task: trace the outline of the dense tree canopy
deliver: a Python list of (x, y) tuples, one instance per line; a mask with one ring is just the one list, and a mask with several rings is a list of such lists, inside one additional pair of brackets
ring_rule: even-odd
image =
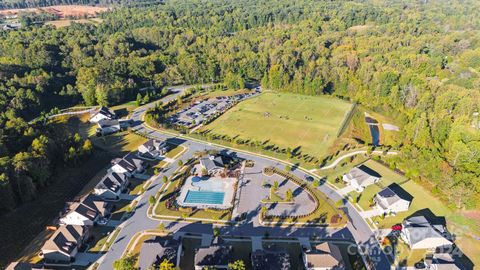
[(161, 0), (2, 0), (0, 3), (0, 9), (28, 8), (41, 7), (56, 5), (69, 5), (73, 4), (82, 5), (99, 5), (103, 6), (116, 5), (123, 5), (128, 6), (135, 5), (133, 6), (142, 5), (146, 5), (154, 3), (161, 3)]
[[(226, 0), (172, 0), (163, 5), (138, 8), (119, 8), (102, 15), (105, 22), (97, 26), (76, 24), (59, 29), (41, 25), (0, 35), (0, 121), (1, 133), (0, 162), (5, 159), (17, 161), (11, 171), (19, 174), (31, 158), (23, 153), (28, 147), (7, 149), (12, 136), (30, 146), (34, 132), (22, 119), (30, 119), (55, 106), (65, 106), (76, 103), (111, 105), (127, 99), (135, 99), (138, 89), (153, 82), (158, 88), (167, 84), (223, 81), (232, 88), (242, 87), (247, 81), (256, 80), (268, 89), (312, 95), (330, 94), (358, 102), (372, 109), (395, 117), (403, 126), (401, 140), (394, 146), (401, 147), (403, 154), (396, 162), (398, 167), (405, 169), (411, 178), (428, 180), (433, 189), (456, 206), (475, 206), (475, 192), (480, 191), (480, 134), (472, 126), (472, 113), (478, 111), (480, 78), (479, 2), (474, 0), (458, 1), (418, 1), (414, 0), (388, 1), (358, 0), (354, 1)], [(35, 176), (40, 186), (46, 176), (41, 174)]]

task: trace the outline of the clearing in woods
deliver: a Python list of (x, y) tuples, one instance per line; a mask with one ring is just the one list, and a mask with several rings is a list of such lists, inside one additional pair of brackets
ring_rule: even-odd
[(285, 93), (277, 93), (267, 92), (257, 97), (241, 102), (216, 120), (201, 129), (217, 135), (225, 135), (239, 139), (261, 142), (268, 141), (268, 145), (272, 144), (285, 149), (289, 147), (293, 150), (299, 151), (303, 154), (308, 154), (318, 157), (324, 156), (337, 137), (337, 133), (345, 117), (353, 106), (349, 102), (326, 96), (309, 96)]
[(0, 15), (9, 16), (18, 15), (18, 13), (39, 13), (44, 12), (58, 15), (61, 18), (75, 17), (76, 18), (84, 18), (86, 17), (91, 18), (95, 17), (100, 13), (104, 12), (108, 10), (108, 8), (104, 7), (87, 6), (79, 5), (56, 5), (58, 6), (53, 6), (34, 8), (18, 9), (14, 9), (0, 10)]

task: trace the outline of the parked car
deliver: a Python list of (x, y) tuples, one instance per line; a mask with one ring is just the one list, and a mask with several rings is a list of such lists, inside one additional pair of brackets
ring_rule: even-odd
[(108, 219), (104, 218), (102, 218), (98, 220), (97, 223), (98, 225), (102, 225), (102, 226), (107, 224), (108, 223)]
[(394, 225), (390, 228), (392, 228), (392, 231), (401, 231), (402, 229), (402, 225), (401, 224), (397, 224), (395, 225)]

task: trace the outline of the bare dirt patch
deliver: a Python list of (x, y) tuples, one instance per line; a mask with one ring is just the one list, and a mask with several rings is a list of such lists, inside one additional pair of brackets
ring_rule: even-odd
[(108, 8), (104, 7), (87, 6), (77, 5), (56, 5), (58, 6), (53, 6), (37, 8), (18, 9), (14, 9), (0, 10), (0, 15), (9, 16), (17, 15), (24, 12), (27, 13), (38, 13), (45, 12), (58, 15), (61, 18), (69, 18), (73, 17), (77, 18), (86, 17), (92, 18), (97, 16), (100, 13), (104, 12), (108, 10)]

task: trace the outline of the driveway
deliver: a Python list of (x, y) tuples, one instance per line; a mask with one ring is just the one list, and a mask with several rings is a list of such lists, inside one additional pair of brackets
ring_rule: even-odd
[(369, 210), (360, 212), (360, 215), (364, 218), (369, 218), (377, 216), (379, 216), (383, 213), (378, 209), (371, 209), (373, 210)]
[(337, 194), (338, 193), (343, 196), (344, 196), (351, 192), (355, 190), (356, 189), (352, 186), (349, 185), (341, 189), (337, 190)]

